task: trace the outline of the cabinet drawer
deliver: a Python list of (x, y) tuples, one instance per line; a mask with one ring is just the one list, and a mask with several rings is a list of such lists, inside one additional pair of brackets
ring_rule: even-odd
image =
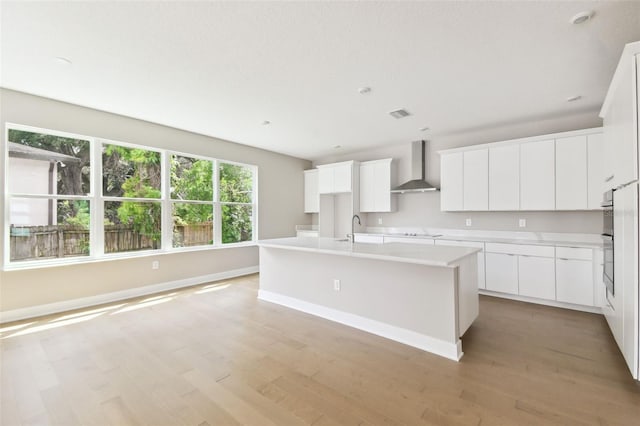
[(556, 247), (556, 257), (560, 259), (567, 259), (588, 260), (592, 260), (593, 254), (593, 250), (588, 248), (562, 247)]
[(555, 251), (553, 246), (546, 246), (526, 245), (514, 244), (492, 243), (485, 243), (485, 251), (489, 253), (495, 253), (512, 254), (529, 256), (548, 257), (553, 258)]

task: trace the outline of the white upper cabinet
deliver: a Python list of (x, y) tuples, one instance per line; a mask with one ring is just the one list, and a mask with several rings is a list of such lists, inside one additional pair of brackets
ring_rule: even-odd
[(345, 162), (322, 165), (318, 165), (319, 175), (319, 194), (325, 194), (346, 193), (352, 191), (353, 184), (352, 179), (352, 171), (354, 164), (353, 160)]
[(518, 210), (520, 206), (519, 169), (519, 149), (518, 145), (507, 145), (505, 146), (493, 147), (489, 149), (489, 210)]
[(364, 162), (360, 163), (360, 211), (365, 212), (390, 212), (394, 210), (393, 200), (391, 192), (392, 164), (392, 159), (379, 160)]
[(606, 188), (612, 189), (638, 179), (638, 129), (640, 118), (638, 100), (639, 91), (638, 84), (638, 70), (640, 66), (640, 43), (633, 43), (627, 45), (619, 63), (601, 111), (600, 115), (603, 119), (605, 132), (604, 137), (604, 150), (605, 166), (604, 175), (606, 182)]
[(562, 138), (556, 139), (556, 209), (561, 210), (586, 210), (588, 205), (587, 170), (587, 136), (573, 136), (575, 137)]
[(441, 155), (441, 210), (446, 211), (459, 211), (463, 209), (463, 152)]
[(587, 208), (592, 210), (597, 209), (601, 209), (602, 196), (603, 192), (607, 189), (604, 184), (604, 162), (603, 157), (604, 153), (603, 138), (603, 134), (600, 133), (587, 136), (587, 165), (588, 181)]
[(488, 202), (489, 198), (488, 185), (488, 149), (482, 149), (463, 152), (463, 210), (479, 211), (488, 210)]
[(329, 167), (323, 167), (318, 169), (319, 176), (319, 180), (318, 184), (319, 188), (319, 194), (330, 194), (334, 192), (334, 173), (333, 168)]
[(556, 207), (555, 192), (555, 166), (554, 139), (519, 144), (520, 146), (520, 210), (554, 210)]
[(371, 212), (375, 211), (375, 196), (374, 194), (375, 190), (374, 165), (370, 163), (364, 162), (360, 164), (360, 210), (363, 212)]
[(337, 193), (352, 192), (352, 173), (353, 165), (350, 163), (341, 163), (341, 164), (334, 166), (334, 190), (333, 192)]
[(603, 186), (598, 181), (603, 176), (602, 129), (586, 129), (499, 142), (441, 151), (441, 210), (446, 211), (495, 211), (578, 210), (598, 209)]
[(317, 169), (313, 169), (311, 170), (304, 170), (304, 213), (319, 213), (319, 173)]

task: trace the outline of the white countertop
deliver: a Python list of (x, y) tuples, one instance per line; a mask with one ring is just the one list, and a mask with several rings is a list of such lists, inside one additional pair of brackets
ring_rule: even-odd
[(440, 229), (431, 229), (427, 230), (419, 229), (409, 229), (408, 232), (417, 233), (423, 235), (403, 235), (403, 230), (393, 228), (389, 229), (379, 228), (368, 228), (366, 233), (361, 234), (368, 235), (391, 236), (397, 238), (403, 238), (414, 239), (419, 238), (428, 239), (462, 241), (469, 241), (491, 243), (516, 244), (550, 246), (559, 246), (585, 248), (601, 248), (603, 244), (600, 236), (592, 234), (546, 233), (491, 231), (468, 231)]
[(258, 246), (265, 247), (304, 251), (318, 253), (400, 262), (445, 267), (455, 267), (457, 261), (467, 256), (477, 253), (481, 249), (466, 247), (423, 245), (396, 243), (380, 244), (352, 243), (331, 238), (293, 237), (258, 241)]

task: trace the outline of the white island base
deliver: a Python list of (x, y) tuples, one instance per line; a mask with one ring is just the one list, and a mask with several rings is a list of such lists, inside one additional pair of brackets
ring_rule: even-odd
[(331, 239), (305, 238), (260, 241), (260, 280), (259, 299), (279, 304), (388, 338), (457, 361), (463, 356), (461, 337), (478, 315), (477, 266), (476, 249), (470, 248), (438, 246), (419, 246), (407, 244), (390, 244), (380, 245), (337, 242)]

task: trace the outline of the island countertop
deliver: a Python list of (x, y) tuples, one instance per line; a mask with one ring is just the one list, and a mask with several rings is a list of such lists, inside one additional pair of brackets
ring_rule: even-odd
[(333, 238), (291, 237), (258, 241), (258, 246), (319, 253), (381, 260), (444, 267), (455, 267), (457, 262), (465, 257), (481, 251), (477, 248), (466, 247), (421, 245), (400, 243), (377, 244), (357, 243), (351, 243), (347, 241), (340, 241)]

